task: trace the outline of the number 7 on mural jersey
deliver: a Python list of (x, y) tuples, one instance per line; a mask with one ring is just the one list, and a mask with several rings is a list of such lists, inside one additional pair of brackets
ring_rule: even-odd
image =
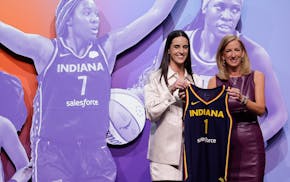
[(87, 80), (87, 76), (78, 76), (78, 80), (81, 80), (82, 82), (81, 94), (82, 96), (85, 95)]

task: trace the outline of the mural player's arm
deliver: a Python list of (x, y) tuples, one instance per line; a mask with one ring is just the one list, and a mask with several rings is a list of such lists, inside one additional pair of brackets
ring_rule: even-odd
[(253, 67), (254, 69), (259, 70), (263, 72), (265, 76), (265, 90), (266, 106), (268, 111), (268, 115), (266, 117), (262, 117), (262, 120), (260, 124), (264, 139), (264, 142), (268, 140), (276, 134), (284, 125), (287, 120), (288, 116), (287, 111), (280, 88), (279, 82), (273, 69), (270, 58), (266, 51), (262, 48), (258, 49), (255, 49), (254, 54), (255, 60), (252, 61)]
[(156, 0), (153, 5), (145, 14), (138, 18), (134, 21), (126, 26), (119, 29), (113, 31), (109, 33), (109, 36), (107, 40), (104, 44), (105, 51), (110, 61), (110, 71), (112, 71), (115, 63), (115, 59), (118, 54), (124, 51), (137, 43), (148, 34), (156, 27), (167, 17), (177, 0)]
[(50, 39), (47, 38), (40, 35), (34, 34), (29, 34), (22, 31), (1, 21), (0, 22), (0, 43), (15, 53), (32, 59), (34, 62), (38, 60), (38, 64), (35, 64), (37, 69), (38, 73), (42, 71), (46, 64), (50, 59), (53, 52), (53, 44)]

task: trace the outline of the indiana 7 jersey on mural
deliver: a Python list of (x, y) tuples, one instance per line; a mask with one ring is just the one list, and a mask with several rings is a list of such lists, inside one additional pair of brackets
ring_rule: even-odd
[(204, 89), (197, 87), (194, 85), (190, 85), (186, 91), (186, 103), (184, 113), (184, 138), (185, 142), (184, 163), (184, 174), (185, 182), (194, 182), (198, 181), (203, 182), (223, 182), (227, 180), (227, 175), (229, 152), (230, 138), (232, 123), (232, 119), (228, 107), (228, 96), (225, 89), (225, 86), (221, 86), (213, 89)]
[(106, 58), (101, 48), (100, 43), (96, 42), (88, 47), (82, 56), (75, 55), (71, 48), (67, 47), (62, 39), (55, 39), (55, 50), (53, 58), (46, 68), (38, 77), (39, 84), (36, 96), (34, 100), (34, 109), (32, 138), (42, 137), (51, 140), (67, 142), (82, 139), (93, 139), (97, 138), (105, 141), (106, 134), (109, 125), (108, 106), (110, 95), (110, 75), (108, 71), (107, 62)]

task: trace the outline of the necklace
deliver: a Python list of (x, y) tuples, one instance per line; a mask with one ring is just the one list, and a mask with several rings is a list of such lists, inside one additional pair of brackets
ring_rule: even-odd
[(229, 81), (230, 82), (230, 86), (232, 86), (232, 87), (237, 85), (239, 78), (240, 77), (231, 77)]

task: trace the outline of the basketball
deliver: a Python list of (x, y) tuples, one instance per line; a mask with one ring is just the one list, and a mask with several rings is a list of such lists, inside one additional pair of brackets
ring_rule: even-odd
[(142, 131), (145, 125), (146, 118), (145, 115), (145, 110), (142, 101), (135, 95), (129, 90), (116, 88), (112, 88), (111, 91), (111, 98), (109, 104), (109, 118), (110, 116), (109, 129), (106, 139), (108, 144), (115, 145), (123, 145), (128, 143), (134, 140)]

